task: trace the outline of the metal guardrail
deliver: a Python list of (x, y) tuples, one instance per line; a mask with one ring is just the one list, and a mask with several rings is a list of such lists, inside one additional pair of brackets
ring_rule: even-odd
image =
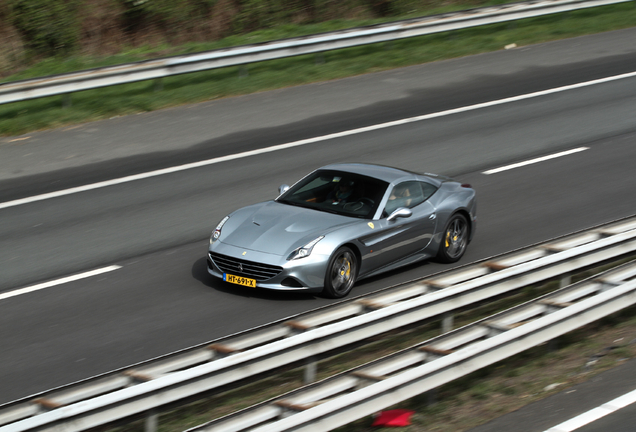
[(257, 62), (339, 49), (485, 25), (625, 2), (633, 0), (534, 0), (526, 2), (514, 3), (456, 12), (334, 32), (217, 50), (196, 54), (157, 59), (72, 73), (0, 84), (0, 104), (8, 103), (145, 80), (158, 79), (175, 75)]
[(188, 432), (238, 432), (250, 430), (256, 432), (310, 431), (323, 432), (349, 423), (478, 370), (632, 305), (636, 303), (636, 261), (632, 262), (536, 299), (388, 356), (222, 418), (188, 430)]
[(265, 326), (233, 337), (224, 338), (210, 345), (142, 364), (122, 372), (110, 374), (0, 406), (0, 432), (11, 432), (46, 429), (54, 424), (57, 431), (79, 431), (150, 410), (253, 376), (350, 345), (377, 335), (461, 308), (526, 286), (570, 273), (636, 251), (636, 218), (630, 218), (474, 264), (372, 295), (349, 300), (314, 312), (299, 315), (290, 320)]

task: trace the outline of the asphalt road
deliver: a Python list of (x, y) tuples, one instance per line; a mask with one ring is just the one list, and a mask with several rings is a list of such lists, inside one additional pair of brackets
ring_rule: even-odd
[[(632, 359), (617, 367), (600, 374), (585, 382), (568, 388), (561, 392), (523, 407), (513, 412), (470, 430), (470, 432), (496, 432), (503, 431), (526, 432), (544, 432), (580, 415), (587, 413), (607, 403), (636, 389), (636, 360)], [(631, 404), (606, 416), (590, 422), (576, 431), (579, 432), (629, 432), (634, 431), (634, 419), (636, 419), (636, 404)]]
[(613, 432), (632, 432), (634, 429), (634, 420), (636, 417), (636, 404), (630, 404), (630, 405), (601, 419), (598, 420), (585, 426), (578, 431), (583, 432), (604, 432), (610, 430)]
[[(330, 300), (307, 295), (271, 293), (231, 287), (207, 277), (204, 259), (209, 232), (223, 216), (240, 206), (275, 197), (280, 183), (291, 183), (316, 167), (338, 161), (371, 162), (454, 176), (476, 187), (479, 199), (479, 229), (462, 264), (635, 213), (634, 141), (636, 137), (636, 78), (629, 78), (523, 100), (394, 126), (41, 201), (0, 209), (0, 293), (111, 264), (121, 265), (121, 270), (0, 301), (0, 403), (15, 399), (328, 304)], [(91, 124), (3, 140), (0, 146), (0, 202), (182, 164), (480, 103), (629, 72), (636, 71), (636, 31), (631, 30), (369, 75), (320, 85), (300, 87)], [(438, 264), (426, 263), (360, 282), (353, 294), (362, 294), (449, 268)], [(590, 149), (575, 154), (491, 175), (483, 175), (482, 170), (582, 146)]]

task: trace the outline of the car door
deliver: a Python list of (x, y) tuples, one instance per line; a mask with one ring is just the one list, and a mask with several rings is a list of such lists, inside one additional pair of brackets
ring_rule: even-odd
[[(395, 185), (390, 194), (390, 198), (395, 191), (405, 190), (409, 191), (409, 195), (398, 197), (387, 201), (381, 220), (373, 221), (373, 232), (360, 239), (362, 243), (367, 249), (362, 263), (361, 272), (366, 273), (408, 257), (426, 248), (432, 239), (436, 226), (436, 219), (435, 209), (431, 203), (425, 200), (432, 194), (429, 184), (423, 185), (418, 181), (409, 181)], [(409, 208), (412, 212), (412, 216), (405, 218), (397, 218), (389, 221), (388, 216), (396, 209), (402, 207)]]

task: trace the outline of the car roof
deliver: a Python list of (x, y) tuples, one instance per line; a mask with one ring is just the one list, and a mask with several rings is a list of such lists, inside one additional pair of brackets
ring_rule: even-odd
[(415, 176), (426, 177), (438, 183), (441, 179), (422, 174), (417, 173), (397, 168), (379, 165), (358, 163), (337, 163), (321, 167), (322, 170), (335, 170), (359, 174), (375, 178), (391, 183), (404, 179), (413, 179)]

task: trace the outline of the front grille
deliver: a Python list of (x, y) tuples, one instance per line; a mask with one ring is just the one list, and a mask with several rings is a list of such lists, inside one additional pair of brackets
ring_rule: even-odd
[[(210, 252), (209, 255), (216, 266), (224, 273), (229, 273), (235, 275), (242, 276), (254, 279), (257, 281), (264, 281), (272, 278), (282, 272), (282, 267), (249, 261)], [(240, 268), (241, 266), (243, 270), (241, 272)]]

